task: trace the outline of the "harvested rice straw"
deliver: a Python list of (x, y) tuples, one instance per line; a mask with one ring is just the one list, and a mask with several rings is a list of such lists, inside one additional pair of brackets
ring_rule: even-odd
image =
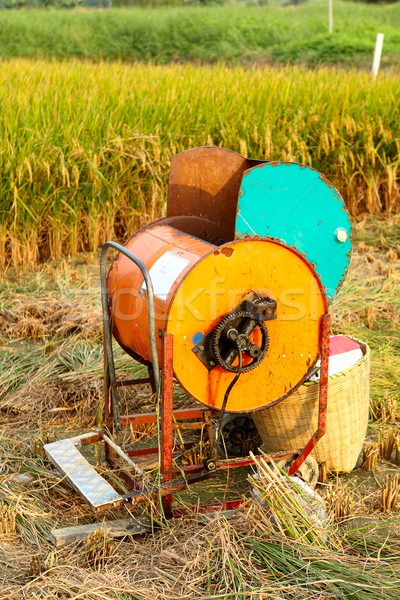
[(388, 475), (386, 475), (383, 481), (382, 488), (382, 497), (381, 502), (383, 511), (389, 511), (397, 509), (397, 504), (399, 493), (399, 476), (400, 475), (396, 474), (391, 477)]
[(396, 437), (395, 446), (395, 462), (399, 467), (400, 465), (400, 438), (398, 437)]
[(373, 471), (376, 467), (377, 459), (378, 455), (379, 447), (378, 443), (374, 443), (366, 446), (363, 450), (363, 462), (361, 468), (367, 471)]
[(395, 428), (389, 428), (385, 435), (384, 430), (380, 430), (378, 439), (379, 443), (379, 453), (381, 457), (387, 460), (390, 460), (395, 442), (397, 431)]
[(6, 534), (15, 533), (16, 529), (16, 514), (14, 508), (7, 504), (0, 501), (0, 534)]
[(251, 529), (263, 534), (278, 533), (285, 538), (293, 539), (299, 542), (313, 545), (319, 547), (326, 547), (327, 530), (321, 520), (313, 518), (312, 512), (315, 507), (310, 502), (303, 490), (294, 483), (285, 472), (281, 471), (275, 466), (269, 465), (263, 457), (249, 453), (257, 469), (257, 479), (249, 475), (249, 481), (258, 494), (260, 499), (251, 503), (247, 516), (247, 522)]
[(154, 437), (157, 435), (157, 423), (143, 423), (141, 424), (135, 424), (137, 425), (130, 424), (131, 441), (136, 442), (143, 439)]
[(40, 435), (32, 440), (32, 451), (33, 455), (42, 458), (47, 458), (44, 450), (44, 445), (51, 443), (56, 441), (56, 437), (54, 433), (45, 432), (41, 432)]
[(326, 499), (330, 507), (330, 511), (334, 522), (338, 523), (348, 518), (353, 514), (354, 506), (354, 492), (350, 491), (347, 486), (343, 486), (337, 481), (335, 485), (331, 482), (328, 486), (326, 497)]
[(86, 540), (86, 550), (85, 554), (86, 562), (96, 568), (104, 568), (108, 558), (114, 554), (116, 550), (116, 544), (115, 540), (111, 538), (107, 529), (101, 528), (94, 531)]
[(197, 465), (202, 463), (209, 455), (210, 449), (210, 445), (209, 441), (200, 441), (200, 443), (186, 451), (184, 453), (181, 458), (182, 464), (185, 465)]
[(319, 469), (318, 484), (326, 484), (328, 475), (327, 464), (326, 466), (326, 461), (323, 461), (319, 463)]
[(28, 578), (34, 578), (40, 575), (42, 571), (42, 565), (40, 559), (40, 555), (37, 554), (32, 556), (28, 567), (27, 574)]
[(29, 543), (38, 545), (40, 539), (48, 539), (48, 533), (53, 526), (54, 522), (49, 511), (49, 505), (47, 501), (34, 491), (30, 490), (21, 491), (20, 487), (14, 485), (5, 479), (0, 479), (0, 496), (3, 500), (0, 501), (0, 519), (1, 523), (0, 527), (8, 528), (8, 532), (17, 531), (24, 540)]
[(18, 293), (9, 292), (4, 300), (8, 307), (3, 306), (0, 312), (0, 335), (13, 338), (26, 337), (38, 340), (55, 339), (66, 339), (72, 335), (78, 338), (89, 340), (97, 338), (101, 329), (101, 323), (100, 312), (96, 306), (89, 306), (86, 297), (75, 298), (73, 303), (58, 292), (51, 291), (45, 294), (41, 293), (32, 301), (32, 295), (25, 295)]
[(376, 400), (372, 400), (370, 406), (372, 415), (375, 421), (381, 421), (383, 424), (395, 422), (397, 414), (397, 403), (395, 398), (391, 397), (386, 394), (383, 399)]

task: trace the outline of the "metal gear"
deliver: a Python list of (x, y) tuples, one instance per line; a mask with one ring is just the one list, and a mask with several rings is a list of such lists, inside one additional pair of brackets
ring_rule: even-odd
[[(243, 373), (251, 371), (258, 366), (266, 355), (269, 345), (269, 337), (268, 330), (263, 321), (255, 321), (250, 314), (245, 311), (233, 311), (222, 318), (220, 322), (213, 332), (211, 340), (211, 351), (217, 363), (226, 370), (233, 373), (238, 373), (238, 367), (232, 366), (232, 362), (237, 355), (238, 350), (247, 353), (253, 360), (242, 368)], [(247, 319), (252, 321), (254, 325), (252, 331), (257, 327), (261, 330), (262, 340), (261, 345), (251, 344), (249, 336), (251, 332), (247, 334), (237, 330), (234, 325), (242, 319)], [(225, 346), (232, 358), (228, 363), (229, 356), (224, 358), (221, 353), (221, 346)]]

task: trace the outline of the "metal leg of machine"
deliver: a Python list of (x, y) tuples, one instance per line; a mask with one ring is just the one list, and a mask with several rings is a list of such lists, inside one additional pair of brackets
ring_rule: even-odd
[[(254, 461), (249, 457), (214, 460), (211, 468), (211, 462), (206, 461), (202, 464), (174, 466), (174, 448), (173, 431), (180, 429), (199, 430), (204, 429), (211, 433), (210, 440), (212, 444), (213, 431), (212, 420), (213, 413), (205, 407), (173, 410), (173, 335), (164, 333), (162, 337), (160, 414), (152, 413), (125, 415), (120, 416), (120, 427), (146, 423), (156, 423), (159, 417), (160, 431), (160, 455), (158, 446), (124, 451), (108, 436), (105, 429), (47, 445), (45, 449), (50, 459), (64, 475), (69, 482), (89, 503), (95, 509), (101, 509), (128, 502), (135, 504), (151, 499), (155, 500), (160, 499), (166, 518), (175, 518), (187, 515), (191, 509), (172, 509), (172, 493), (186, 489), (191, 484), (211, 477), (214, 471), (241, 467), (251, 465)], [(294, 460), (289, 474), (296, 472), (325, 431), (327, 398), (330, 317), (326, 314), (322, 323), (321, 373), (318, 428), (302, 452), (294, 451), (274, 454), (268, 457), (269, 461)], [(133, 491), (124, 495), (117, 493), (87, 462), (78, 451), (80, 447), (97, 442), (104, 442), (106, 456), (110, 465)], [(152, 481), (146, 472), (140, 466), (140, 461), (153, 456), (160, 461), (162, 482)], [(202, 513), (234, 509), (242, 503), (242, 498), (222, 503), (216, 503), (198, 506), (193, 509)], [(107, 429), (112, 428), (114, 412), (111, 405), (112, 399), (109, 393), (111, 385), (108, 376), (105, 382), (106, 402), (104, 414)], [(123, 381), (115, 380), (120, 385), (133, 385), (143, 383), (143, 379)], [(194, 442), (184, 444), (185, 450), (193, 447)]]
[[(161, 369), (162, 375), (160, 408), (161, 410), (161, 471), (164, 483), (172, 480), (173, 452), (173, 336), (167, 333), (163, 333), (162, 346), (162, 364)], [(172, 508), (172, 495), (163, 496), (163, 508), (166, 515), (170, 515)]]
[(328, 313), (322, 318), (321, 331), (321, 336), (322, 340), (321, 347), (321, 358), (320, 381), (319, 397), (318, 416), (318, 424), (317, 429), (303, 450), (293, 463), (289, 470), (289, 475), (293, 475), (297, 471), (313, 449), (321, 437), (325, 434), (326, 430), (327, 401), (328, 389), (329, 355), (330, 330), (331, 318)]
[[(207, 408), (173, 410), (173, 335), (163, 333), (162, 339), (160, 418), (160, 463), (163, 482), (159, 489), (166, 518), (185, 516), (190, 512), (190, 508), (176, 510), (172, 509), (172, 495), (174, 491), (183, 489), (193, 483), (211, 477), (214, 471), (236, 468), (250, 465), (255, 462), (249, 456), (232, 459), (216, 459), (211, 470), (205, 469), (204, 464), (183, 466), (174, 466), (174, 454), (173, 431), (179, 428), (186, 429), (200, 429), (206, 426), (208, 432), (212, 414)], [(294, 460), (288, 474), (296, 473), (325, 431), (327, 399), (330, 316), (326, 314), (321, 325), (322, 341), (320, 392), (318, 429), (303, 450), (277, 453), (268, 457), (269, 461)], [(157, 413), (121, 415), (121, 426), (157, 422)], [(235, 508), (242, 503), (242, 498), (228, 502), (203, 505), (194, 509), (203, 513)], [(139, 459), (150, 455), (158, 456), (158, 447), (130, 450), (126, 453), (130, 458)], [(119, 475), (136, 490), (140, 487), (140, 482), (119, 466)], [(139, 496), (135, 493), (126, 497), (136, 503), (149, 498), (148, 491)], [(110, 464), (114, 467), (118, 467), (118, 463), (109, 457)], [(185, 447), (190, 448), (194, 443), (187, 443)], [(185, 479), (175, 479), (183, 474)]]

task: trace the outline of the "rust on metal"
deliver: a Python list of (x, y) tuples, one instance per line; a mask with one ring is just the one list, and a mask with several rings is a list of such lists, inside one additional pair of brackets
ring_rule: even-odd
[(162, 359), (161, 368), (162, 372), (161, 409), (161, 469), (163, 476), (164, 482), (169, 481), (172, 477), (171, 473), (172, 465), (173, 441), (173, 336), (168, 333), (164, 333), (162, 343)]
[[(173, 336), (168, 333), (162, 332), (161, 370), (162, 374), (161, 385), (160, 418), (161, 424), (160, 447), (161, 454), (160, 461), (161, 471), (163, 479), (163, 483), (166, 484), (172, 480), (173, 446)], [(172, 493), (162, 494), (162, 505), (165, 514), (169, 514), (172, 509)]]
[(220, 503), (215, 503), (189, 507), (176, 509), (172, 510), (172, 518), (179, 518), (189, 516), (195, 514), (206, 514), (225, 511), (235, 510), (241, 506), (241, 505), (248, 506), (248, 501), (244, 499), (237, 499), (235, 500), (230, 500)]
[(155, 487), (153, 491), (147, 492), (134, 491), (124, 495), (123, 501), (132, 503), (134, 505), (151, 500), (157, 500), (160, 496), (163, 500), (163, 507), (165, 511), (167, 511), (166, 517), (171, 519), (172, 513), (169, 501), (173, 493), (187, 489), (191, 483), (195, 483), (209, 478), (212, 474), (203, 470), (202, 472), (194, 474), (183, 479), (175, 479), (167, 482), (158, 487)]
[[(139, 458), (146, 457), (156, 454), (159, 452), (158, 446), (149, 447), (127, 450), (126, 452), (127, 456)], [(180, 444), (180, 450), (183, 446), (184, 451), (191, 448), (195, 445), (195, 442), (185, 442), (184, 445)]]
[(127, 472), (124, 468), (122, 468), (118, 461), (108, 455), (108, 461), (109, 465), (113, 468), (120, 478), (132, 489), (140, 491), (143, 491), (143, 486), (141, 482), (135, 477), (131, 473)]
[(216, 255), (220, 254), (220, 253), (229, 258), (230, 257), (231, 257), (234, 251), (234, 249), (230, 247), (224, 247), (219, 250), (215, 250), (214, 253)]
[[(137, 424), (142, 424), (146, 423), (148, 424), (157, 422), (157, 413), (154, 412), (150, 413), (146, 413), (127, 415), (121, 416), (121, 426), (127, 426)], [(210, 412), (210, 409), (203, 406), (200, 406), (195, 408), (178, 409), (173, 411), (173, 416), (176, 421), (188, 420), (202, 418), (204, 413)], [(217, 411), (212, 411), (212, 414), (217, 414)]]
[(243, 173), (253, 166), (266, 162), (246, 158), (235, 152), (221, 147), (199, 147), (181, 152), (172, 158), (168, 189), (167, 217), (199, 216), (225, 228), (229, 231), (229, 241), (234, 239), (236, 213), (239, 191)]
[(317, 429), (303, 450), (291, 466), (289, 470), (289, 475), (293, 475), (303, 463), (314, 448), (316, 444), (326, 432), (326, 425), (327, 405), (329, 362), (329, 353), (330, 331), (331, 318), (328, 313), (322, 318), (321, 333), (322, 338), (321, 343), (321, 357), (320, 380), (319, 396), (318, 419)]
[(133, 384), (140, 384), (151, 383), (151, 378), (149, 377), (146, 377), (142, 378), (126, 380), (118, 380), (114, 381), (111, 385), (111, 387), (124, 387), (129, 386)]
[[(155, 329), (165, 331), (169, 305), (180, 282), (201, 257), (215, 249), (215, 245), (169, 226), (162, 224), (153, 224), (140, 230), (126, 243), (126, 248), (135, 254), (147, 267), (150, 272), (152, 267), (160, 259), (165, 262), (172, 259), (172, 269), (177, 261), (182, 267), (182, 271), (176, 273), (176, 279), (172, 278), (169, 287), (163, 287), (156, 289), (154, 306), (155, 310)], [(141, 361), (148, 365), (151, 359), (151, 354), (148, 327), (148, 316), (147, 295), (143, 286), (143, 278), (139, 269), (124, 256), (120, 255), (119, 259), (114, 262), (110, 270), (107, 283), (109, 296), (111, 300), (110, 318), (113, 324), (113, 335), (124, 350), (136, 359), (140, 357)], [(161, 341), (158, 337), (156, 341), (159, 357), (161, 356)]]

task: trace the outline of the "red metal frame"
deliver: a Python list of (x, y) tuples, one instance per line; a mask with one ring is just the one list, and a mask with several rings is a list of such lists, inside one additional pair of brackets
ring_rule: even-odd
[(313, 449), (321, 437), (325, 434), (326, 430), (327, 401), (328, 387), (329, 359), (329, 351), (330, 333), (331, 317), (329, 314), (325, 314), (322, 319), (321, 330), (321, 355), (320, 378), (319, 398), (318, 419), (317, 429), (301, 453), (290, 467), (288, 474), (293, 475), (305, 460)]
[[(161, 384), (160, 419), (161, 471), (164, 483), (172, 480), (173, 448), (173, 336), (168, 333), (163, 333), (162, 344), (161, 368), (162, 374)], [(172, 509), (172, 495), (163, 496), (163, 507), (166, 514), (170, 513)]]
[[(249, 456), (238, 459), (215, 460), (213, 471), (207, 472), (206, 467), (202, 464), (173, 467), (173, 431), (180, 427), (188, 429), (200, 429), (206, 426), (211, 437), (213, 436), (212, 414), (218, 414), (218, 411), (212, 411), (206, 407), (173, 410), (173, 335), (161, 332), (161, 378), (160, 411), (159, 419), (160, 425), (160, 464), (163, 483), (160, 493), (165, 514), (167, 518), (182, 516), (190, 513), (190, 509), (172, 510), (172, 493), (184, 485), (173, 476), (187, 476), (189, 484), (211, 476), (214, 470), (221, 470), (251, 465), (254, 461)], [(325, 314), (321, 323), (321, 361), (318, 426), (315, 432), (300, 454), (296, 452), (283, 452), (269, 457), (270, 460), (282, 460), (295, 459), (289, 471), (289, 475), (295, 473), (324, 434), (326, 429), (330, 326), (330, 314)], [(123, 469), (115, 458), (115, 452), (106, 444), (106, 457), (111, 466), (118, 469), (119, 474), (129, 486), (136, 490), (143, 490), (143, 500), (146, 496), (142, 486), (134, 476)], [(121, 416), (121, 426), (127, 426), (131, 424), (154, 423), (158, 422), (158, 413), (145, 413)], [(198, 512), (212, 512), (216, 510), (230, 510), (240, 505), (244, 501), (239, 499), (233, 501), (199, 506), (192, 509)], [(106, 425), (112, 430), (112, 399), (110, 393), (110, 381), (107, 373), (106, 383), (104, 415)], [(126, 453), (129, 457), (142, 458), (158, 454), (159, 449), (155, 447), (131, 450)], [(185, 443), (184, 448), (191, 448), (194, 443)], [(137, 382), (131, 380), (122, 384), (132, 385)]]
[(184, 508), (176, 509), (172, 510), (172, 518), (177, 518), (189, 516), (194, 511), (199, 514), (206, 514), (214, 512), (224, 511), (229, 510), (234, 510), (246, 502), (245, 500), (241, 499), (236, 499), (219, 503), (215, 503), (193, 507), (193, 509), (189, 508)]

